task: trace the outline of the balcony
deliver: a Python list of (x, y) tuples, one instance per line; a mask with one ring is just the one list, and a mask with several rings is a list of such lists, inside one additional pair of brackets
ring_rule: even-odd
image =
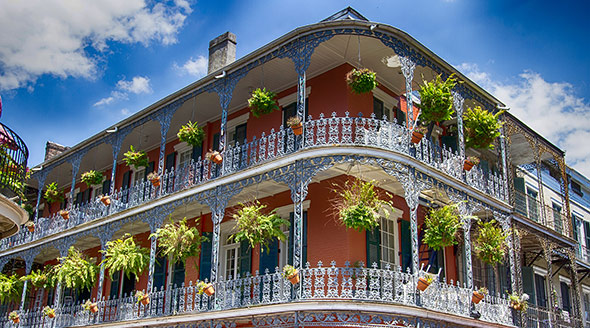
[[(324, 149), (320, 156), (359, 156), (359, 150), (351, 151), (350, 147), (362, 147), (369, 151), (367, 156), (403, 156), (410, 159), (414, 166), (428, 174), (434, 168), (441, 176), (457, 181), (499, 201), (507, 202), (507, 192), (505, 180), (501, 175), (494, 173), (485, 173), (477, 167), (468, 172), (463, 172), (463, 159), (455, 152), (435, 146), (424, 138), (417, 146), (410, 142), (408, 129), (401, 125), (372, 117), (337, 117), (334, 113), (328, 119), (322, 115), (317, 119), (309, 118), (304, 127), (304, 137), (296, 137), (290, 128), (280, 128), (249, 142), (228, 147), (223, 153), (223, 162), (220, 166), (207, 160), (199, 160), (177, 170), (172, 169), (163, 175), (161, 186), (156, 190), (149, 181), (141, 181), (126, 189), (120, 189), (111, 196), (111, 205), (106, 207), (98, 197), (85, 204), (74, 206), (70, 212), (70, 220), (65, 220), (57, 214), (47, 218), (39, 218), (34, 233), (22, 231), (18, 234), (0, 242), (0, 251), (30, 242), (71, 229), (77, 226), (139, 206), (160, 198), (204, 184), (223, 176), (227, 176), (307, 150)], [(339, 150), (337, 146), (348, 147), (347, 151)]]
[(568, 311), (564, 311), (560, 309), (556, 309), (555, 313), (551, 313), (548, 309), (531, 305), (529, 305), (526, 315), (527, 324), (526, 325), (527, 328), (540, 328), (559, 327), (557, 328), (566, 327), (583, 327), (581, 319), (571, 316)]
[(536, 198), (516, 190), (514, 191), (515, 199), (515, 211), (535, 222), (560, 234), (568, 237), (573, 238), (567, 226), (568, 218), (560, 211), (540, 201)]
[[(198, 295), (192, 282), (187, 286), (176, 286), (154, 292), (150, 295), (150, 304), (146, 306), (139, 304), (133, 296), (127, 296), (117, 299), (101, 299), (98, 303), (99, 313), (92, 314), (85, 310), (81, 304), (73, 304), (65, 305), (56, 310), (57, 316), (54, 320), (42, 316), (41, 309), (22, 313), (20, 327), (50, 327), (55, 320), (55, 327), (77, 326), (142, 320), (141, 325), (149, 326), (152, 318), (171, 317), (168, 321), (173, 322), (176, 315), (187, 315), (235, 309), (248, 309), (248, 314), (242, 320), (254, 319), (252, 310), (257, 309), (257, 313), (262, 313), (264, 305), (286, 305), (294, 303), (301, 311), (312, 305), (315, 309), (323, 306), (333, 312), (341, 304), (343, 309), (351, 302), (355, 303), (358, 310), (364, 305), (377, 305), (382, 312), (396, 312), (395, 306), (408, 307), (427, 312), (422, 315), (438, 319), (441, 314), (470, 318), (471, 312), (476, 311), (481, 315), (479, 320), (489, 323), (512, 326), (512, 312), (506, 299), (488, 295), (477, 306), (471, 302), (472, 290), (440, 281), (434, 282), (422, 293), (416, 289), (418, 275), (402, 272), (400, 267), (378, 269), (375, 264), (373, 268), (351, 267), (348, 262), (344, 267), (337, 267), (333, 261), (329, 267), (323, 267), (321, 260), (314, 269), (308, 265), (300, 271), (301, 282), (294, 287), (278, 272), (252, 276), (235, 279), (222, 280), (216, 283), (214, 296)], [(1, 315), (0, 325), (8, 326), (7, 315)], [(268, 311), (285, 311), (276, 307)]]

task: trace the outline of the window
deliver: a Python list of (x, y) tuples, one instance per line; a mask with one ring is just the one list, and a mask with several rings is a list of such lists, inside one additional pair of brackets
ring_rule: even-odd
[(528, 214), (529, 218), (535, 221), (538, 221), (539, 217), (537, 202), (537, 192), (529, 188), (527, 188), (527, 194), (528, 210)]
[(225, 280), (229, 279), (230, 275), (233, 278), (237, 276), (238, 272), (239, 243), (236, 243), (229, 240), (229, 233), (225, 233), (223, 240), (223, 244), (221, 248), (222, 251), (220, 265), (222, 266), (221, 271)]
[(389, 263), (392, 267), (398, 262), (397, 257), (396, 246), (397, 240), (395, 236), (395, 227), (397, 223), (391, 220), (385, 218), (381, 218), (381, 240), (380, 244), (381, 254), (381, 258), (380, 263), (383, 269)]
[(536, 295), (536, 305), (540, 307), (544, 307), (544, 309), (547, 305), (546, 285), (544, 276), (538, 274), (534, 274), (534, 279)]
[(561, 210), (561, 206), (555, 203), (552, 203), (553, 218), (554, 224), (554, 228), (556, 231), (561, 233), (563, 229), (562, 230), (563, 222), (562, 224)]
[(574, 193), (581, 197), (583, 197), (583, 193), (581, 189), (581, 185), (575, 181), (573, 180), (571, 180), (571, 188)]
[(574, 240), (581, 245), (581, 243), (579, 239), (579, 226), (581, 223), (581, 221), (576, 215), (572, 214), (571, 216), (572, 220), (572, 224), (573, 234)]
[(563, 310), (571, 313), (571, 309), (570, 294), (569, 287), (567, 283), (563, 281), (560, 282), (561, 292), (561, 305)]
[(193, 149), (189, 149), (180, 153), (178, 167), (180, 169), (185, 167), (190, 164), (191, 158), (192, 160)]

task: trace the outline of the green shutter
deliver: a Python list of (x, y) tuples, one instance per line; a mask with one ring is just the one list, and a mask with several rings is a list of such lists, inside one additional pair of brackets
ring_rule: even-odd
[(211, 267), (212, 253), (212, 232), (203, 232), (202, 235), (207, 238), (207, 241), (204, 241), (201, 245), (200, 259), (199, 270), (199, 280), (203, 280), (207, 279), (210, 280)]
[(515, 177), (514, 179), (515, 199), (515, 207), (516, 211), (523, 215), (527, 216), (527, 211), (525, 191), (525, 183), (524, 178), (519, 177)]
[(176, 263), (175, 262), (174, 269), (172, 282), (172, 286), (176, 286), (179, 287), (184, 283), (185, 279), (185, 267), (184, 263), (181, 261)]
[(105, 180), (102, 185), (102, 191), (103, 195), (107, 195), (110, 194), (110, 190), (111, 180)]
[(584, 221), (585, 234), (586, 242), (585, 244), (587, 248), (590, 248), (590, 222), (586, 221)]
[(366, 230), (366, 252), (367, 264), (366, 262), (367, 267), (371, 267), (375, 262), (379, 268), (380, 266), (380, 242), (381, 232), (379, 227), (375, 227), (372, 231)]
[[(302, 256), (302, 267), (303, 265), (304, 267), (308, 260), (308, 243), (307, 239), (308, 233), (307, 235), (308, 229), (308, 220), (307, 211), (303, 211), (303, 235)], [(306, 104), (307, 106), (307, 101)]]
[(449, 148), (455, 152), (457, 152), (457, 136), (442, 136), (441, 138), (441, 142), (445, 149), (449, 149)]
[(175, 166), (176, 152), (175, 152), (168, 154), (166, 157), (165, 163), (165, 167), (166, 171), (170, 172), (171, 169)]
[(195, 162), (199, 160), (199, 159), (202, 155), (202, 142), (200, 145), (196, 146), (193, 147), (192, 154), (192, 158)]
[(153, 285), (154, 289), (160, 289), (164, 286), (165, 282), (166, 270), (166, 258), (164, 257), (157, 257), (156, 260), (154, 270), (153, 281)]
[[(287, 263), (293, 265), (294, 237), (294, 213), (291, 211), (289, 220), (290, 224), (289, 229), (289, 239), (288, 254)], [(308, 222), (307, 211), (303, 211), (303, 234), (302, 257), (302, 266), (305, 267), (307, 260), (307, 230)]]
[(261, 274), (265, 273), (265, 270), (268, 269), (270, 273), (274, 273), (275, 269), (278, 265), (278, 261), (279, 245), (278, 239), (274, 239), (268, 246), (269, 247), (268, 252), (266, 250), (264, 251), (261, 250), (260, 256), (259, 271)]
[(523, 289), (524, 293), (528, 294), (529, 296), (529, 302), (535, 304), (536, 299), (535, 295), (534, 274), (533, 267), (523, 266), (521, 272), (522, 270), (522, 275)]
[(291, 212), (289, 218), (290, 226), (289, 226), (288, 247), (288, 251), (287, 262), (289, 265), (293, 265), (294, 244), (294, 212)]
[(412, 246), (411, 241), (410, 222), (405, 220), (401, 220), (400, 236), (401, 238), (401, 253), (402, 257), (401, 260), (402, 266), (402, 270), (405, 272), (407, 268), (411, 269), (412, 265)]
[(525, 192), (525, 183), (524, 178), (520, 177), (515, 177), (514, 180), (514, 189), (524, 194)]
[[(239, 267), (238, 274), (244, 277), (246, 274), (251, 272), (251, 257), (252, 259), (251, 252), (252, 254), (251, 249), (248, 242), (243, 240), (240, 244), (239, 251), (239, 258), (238, 262)], [(262, 270), (260, 273), (263, 274)]]
[(152, 162), (149, 162), (148, 166), (144, 172), (144, 177), (141, 178), (145, 181), (146, 179), (147, 181), (147, 175), (152, 172), (154, 172), (155, 166), (155, 161), (150, 161)]
[(109, 294), (111, 299), (116, 298), (119, 296), (119, 281), (121, 273), (120, 271), (118, 272), (113, 273), (115, 274), (111, 274), (111, 281), (110, 294)]

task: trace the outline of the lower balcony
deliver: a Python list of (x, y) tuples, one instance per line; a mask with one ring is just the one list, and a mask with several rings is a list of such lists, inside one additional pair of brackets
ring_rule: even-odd
[[(118, 323), (125, 326), (147, 326), (167, 324), (174, 326), (181, 323), (218, 319), (227, 320), (223, 326), (232, 327), (244, 323), (248, 326), (263, 326), (263, 315), (279, 315), (286, 312), (299, 312), (306, 317), (313, 311), (349, 311), (343, 316), (348, 316), (355, 311), (359, 313), (356, 319), (362, 321), (363, 316), (370, 316), (366, 325), (356, 322), (357, 326), (372, 326), (379, 321), (384, 326), (394, 326), (383, 322), (383, 316), (391, 316), (406, 323), (402, 326), (419, 326), (420, 320), (439, 322), (452, 322), (456, 326), (478, 326), (482, 327), (513, 326), (512, 311), (506, 298), (488, 295), (478, 304), (472, 304), (472, 290), (436, 280), (423, 293), (416, 289), (418, 278), (424, 273), (413, 274), (402, 272), (400, 267), (380, 269), (376, 268), (352, 267), (347, 263), (344, 267), (337, 267), (333, 261), (329, 267), (324, 267), (320, 261), (315, 269), (308, 266), (300, 272), (300, 282), (295, 285), (283, 277), (277, 268), (277, 272), (220, 281), (214, 284), (215, 292), (213, 296), (199, 295), (194, 284), (175, 286), (150, 293), (150, 302), (147, 306), (137, 302), (135, 296), (127, 295), (118, 299), (103, 299), (98, 302), (98, 312), (93, 314), (83, 308), (83, 304), (65, 304), (56, 309), (57, 316), (51, 320), (43, 316), (41, 308), (21, 313), (19, 327), (60, 327), (111, 324)], [(13, 327), (12, 323), (5, 313), (0, 321), (1, 327)], [(318, 326), (317, 318), (305, 326)], [(380, 314), (367, 314), (377, 309)]]
[(583, 324), (580, 319), (573, 316), (567, 311), (558, 308), (553, 313), (545, 308), (533, 306), (529, 306), (526, 315), (526, 327), (530, 328), (569, 327), (583, 327)]

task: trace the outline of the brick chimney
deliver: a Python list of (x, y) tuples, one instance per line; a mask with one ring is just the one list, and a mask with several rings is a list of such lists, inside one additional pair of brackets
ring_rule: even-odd
[(58, 155), (66, 150), (70, 148), (70, 147), (65, 146), (49, 141), (46, 144), (45, 157), (44, 161), (46, 161)]
[(236, 37), (232, 32), (227, 32), (210, 41), (209, 46), (208, 71), (208, 75), (212, 72), (216, 71), (235, 61), (236, 55)]

